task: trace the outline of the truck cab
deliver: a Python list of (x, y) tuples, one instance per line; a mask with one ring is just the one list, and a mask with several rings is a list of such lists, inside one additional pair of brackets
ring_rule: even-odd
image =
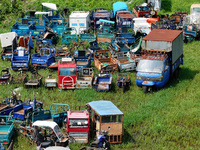
[(158, 56), (152, 55), (143, 55), (140, 60), (136, 69), (137, 72), (136, 77), (136, 82), (137, 86), (142, 87), (143, 87), (143, 92), (146, 93), (147, 91), (151, 91), (153, 87), (161, 88), (162, 87), (168, 82), (170, 75), (170, 68), (168, 56), (163, 54), (164, 55), (156, 55)]
[(75, 61), (72, 60), (72, 58), (65, 58), (59, 61), (58, 62), (58, 88), (61, 89), (74, 89), (76, 88), (77, 72), (77, 66), (75, 62)]
[(89, 114), (87, 110), (79, 110), (73, 111), (69, 110), (67, 114), (67, 133), (74, 138), (76, 142), (81, 143), (88, 143), (89, 141), (90, 121)]

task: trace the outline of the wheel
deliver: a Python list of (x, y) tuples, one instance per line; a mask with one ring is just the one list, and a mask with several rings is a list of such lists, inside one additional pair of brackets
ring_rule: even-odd
[(153, 87), (149, 86), (151, 87), (148, 87), (148, 92), (152, 92), (153, 91)]
[(122, 85), (123, 93), (125, 93), (126, 87), (125, 85)]
[(177, 81), (179, 74), (179, 68), (177, 68), (174, 73), (174, 77)]
[(142, 89), (143, 87), (143, 93), (145, 93), (146, 95), (147, 91), (147, 86), (143, 86)]

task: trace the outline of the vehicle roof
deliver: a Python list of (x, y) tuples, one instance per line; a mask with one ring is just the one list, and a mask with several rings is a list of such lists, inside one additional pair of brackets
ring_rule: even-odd
[(73, 11), (70, 15), (69, 17), (72, 18), (73, 17), (78, 18), (76, 17), (82, 18), (83, 17), (84, 18), (88, 16), (89, 15), (89, 11)]
[(58, 61), (58, 68), (60, 68), (64, 67), (68, 68), (73, 67), (71, 68), (76, 68), (76, 64), (75, 61), (69, 62)]
[(89, 118), (89, 115), (87, 110), (81, 110), (77, 111), (79, 110), (73, 111), (69, 110), (67, 113), (67, 117), (70, 118)]
[(153, 29), (148, 35), (143, 38), (143, 40), (156, 41), (166, 41), (171, 42), (179, 36), (183, 31), (179, 30), (175, 30), (161, 29)]
[(110, 17), (110, 12), (107, 10), (98, 10), (100, 11), (96, 11), (93, 15), (93, 17)]
[(101, 100), (97, 101), (93, 101), (88, 103), (92, 109), (94, 109), (96, 112), (97, 113), (102, 116), (105, 115), (123, 115), (123, 113), (110, 101)]
[(6, 33), (0, 34), (1, 43), (2, 49), (4, 47), (11, 46), (13, 44), (13, 40), (16, 39), (17, 35), (16, 32), (10, 32)]
[(113, 3), (113, 7), (114, 15), (115, 15), (117, 11), (123, 10), (127, 10), (128, 12), (128, 8), (126, 3), (124, 2), (119, 1), (115, 3)]
[(42, 3), (42, 5), (48, 8), (55, 10), (57, 10), (57, 8), (56, 4), (52, 3)]
[(200, 7), (200, 4), (192, 4), (191, 7), (192, 8), (196, 7)]
[(53, 129), (56, 125), (57, 127), (57, 123), (56, 123), (52, 121), (36, 121), (31, 125), (33, 126), (44, 127), (48, 127)]
[(117, 15), (122, 18), (134, 18), (135, 17), (134, 14), (133, 14), (129, 11), (119, 11), (118, 13), (117, 11)]

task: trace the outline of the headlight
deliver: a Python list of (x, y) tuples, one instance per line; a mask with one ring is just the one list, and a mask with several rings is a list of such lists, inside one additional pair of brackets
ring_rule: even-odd
[(141, 75), (140, 77), (137, 73), (136, 75), (136, 79), (141, 80)]
[(157, 81), (162, 81), (163, 80), (163, 76), (159, 76), (161, 77), (157, 77), (156, 80)]

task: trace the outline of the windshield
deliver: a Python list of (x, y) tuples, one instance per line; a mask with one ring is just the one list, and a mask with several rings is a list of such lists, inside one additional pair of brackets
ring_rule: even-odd
[(59, 75), (63, 76), (66, 75), (76, 75), (76, 73), (75, 68), (60, 68), (59, 71)]
[(88, 119), (69, 119), (69, 128), (88, 128)]
[(54, 127), (54, 131), (56, 135), (57, 135), (59, 140), (60, 140), (64, 137), (63, 134), (58, 126), (57, 125)]
[(137, 71), (140, 72), (149, 72), (158, 73), (162, 73), (163, 69), (163, 61), (159, 60), (140, 60), (137, 67)]
[(197, 8), (193, 8), (193, 13), (200, 13), (200, 8), (196, 7)]

